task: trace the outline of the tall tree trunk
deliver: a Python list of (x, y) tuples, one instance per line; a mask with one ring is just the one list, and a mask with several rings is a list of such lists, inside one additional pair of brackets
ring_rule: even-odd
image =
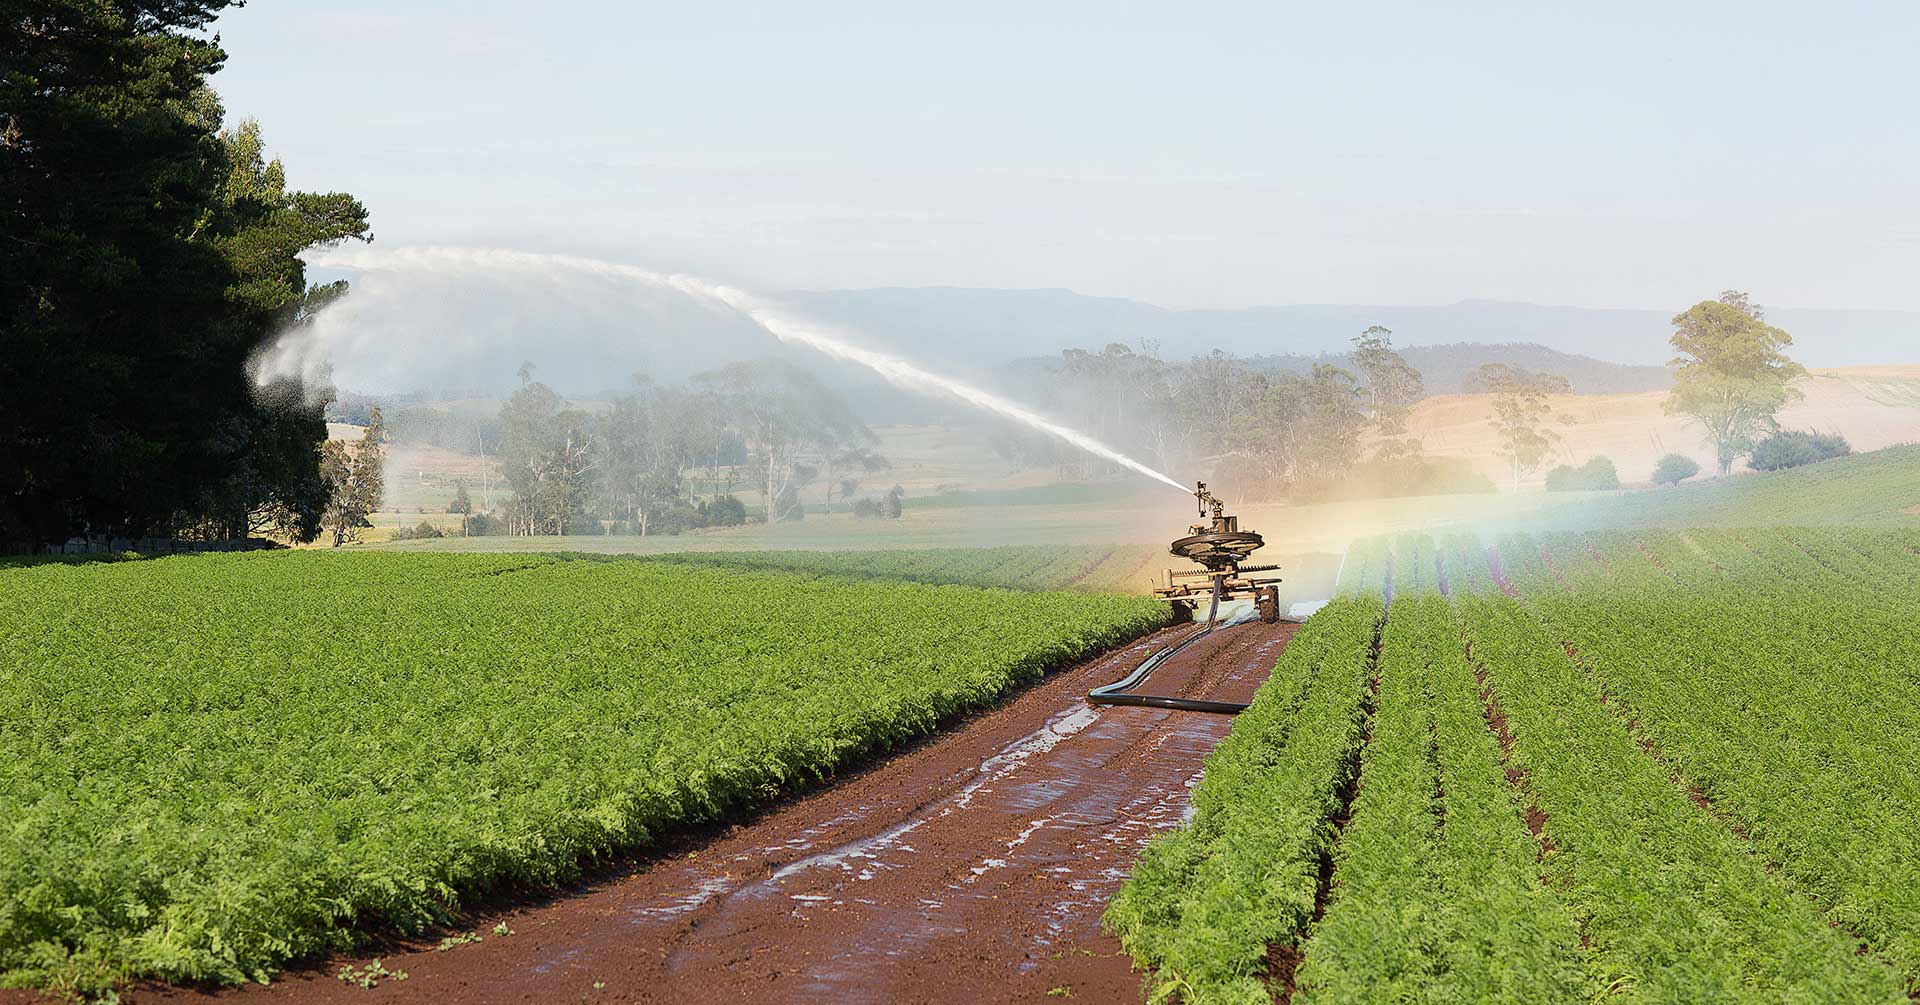
[(768, 434), (763, 439), (767, 452), (766, 493), (767, 504), (766, 511), (766, 521), (770, 535), (778, 518), (778, 499), (776, 481), (776, 473), (778, 465), (778, 452), (769, 427)]

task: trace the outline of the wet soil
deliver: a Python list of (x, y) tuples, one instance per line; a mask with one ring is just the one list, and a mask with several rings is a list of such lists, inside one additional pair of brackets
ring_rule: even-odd
[[(1183, 821), (1204, 758), (1232, 726), (1231, 716), (1085, 704), (1086, 690), (1117, 679), (1192, 628), (1165, 630), (1052, 677), (991, 712), (829, 788), (785, 804), (751, 821), (683, 844), (672, 853), (556, 897), (474, 917), (481, 941), (438, 951), (431, 940), (382, 953), (382, 964), (409, 977), (364, 988), (337, 979), (341, 966), (365, 967), (372, 954), (282, 975), (274, 984), (210, 993), (178, 988), (138, 987), (124, 998), (140, 1005), (216, 998), (229, 1002), (395, 1002), (708, 1001), (963, 1002), (1139, 1000), (1140, 979), (1115, 939), (1100, 931), (1099, 916), (1148, 838)], [(1297, 626), (1252, 623), (1203, 638), (1156, 671), (1146, 689), (1175, 696), (1245, 702), (1266, 678)], [(503, 921), (513, 934), (492, 934)]]

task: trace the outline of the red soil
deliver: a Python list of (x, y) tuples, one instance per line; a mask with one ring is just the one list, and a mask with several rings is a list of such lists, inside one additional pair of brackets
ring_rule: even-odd
[[(366, 990), (335, 979), (342, 965), (365, 966), (372, 954), (284, 975), (272, 985), (213, 993), (162, 987), (137, 987), (123, 999), (138, 1004), (217, 998), (232, 1002), (653, 1001), (1036, 1001), (1063, 987), (1080, 1001), (1137, 1001), (1141, 981), (1115, 939), (1100, 931), (1099, 916), (1148, 838), (1180, 823), (1204, 758), (1232, 725), (1231, 717), (1145, 708), (1093, 708), (1082, 701), (1088, 688), (1116, 679), (1179, 634), (1172, 629), (1050, 678), (995, 711), (836, 785), (658, 859), (554, 899), (472, 918), (483, 941), (436, 952), (430, 939), (379, 955), (385, 967), (410, 975)], [(1270, 672), (1296, 626), (1253, 623), (1194, 644), (1154, 674), (1155, 693), (1243, 702)], [(490, 934), (501, 920), (513, 929), (510, 937)]]

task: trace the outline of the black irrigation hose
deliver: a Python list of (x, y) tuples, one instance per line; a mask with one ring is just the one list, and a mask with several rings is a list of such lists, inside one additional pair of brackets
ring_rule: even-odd
[(1217, 630), (1235, 626), (1253, 618), (1255, 612), (1250, 608), (1223, 622), (1214, 622), (1211, 617), (1217, 613), (1219, 598), (1217, 585), (1207, 624), (1176, 643), (1149, 656), (1138, 668), (1121, 680), (1092, 690), (1087, 694), (1087, 701), (1096, 705), (1150, 707), (1231, 715), (1246, 710), (1249, 704), (1134, 693), (1132, 689), (1143, 684), (1154, 670), (1180, 651)]

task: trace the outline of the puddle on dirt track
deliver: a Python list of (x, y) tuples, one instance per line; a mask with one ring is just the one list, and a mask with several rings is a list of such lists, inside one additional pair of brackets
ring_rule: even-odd
[[(1148, 838), (1185, 820), (1203, 759), (1232, 726), (1230, 716), (1130, 707), (1094, 708), (1082, 700), (1087, 689), (1117, 679), (1183, 630), (1168, 630), (1060, 674), (949, 734), (682, 853), (565, 898), (503, 914), (515, 934), (439, 952), (428, 949), (383, 955), (385, 966), (409, 973), (409, 980), (366, 989), (344, 985), (327, 971), (302, 973), (219, 997), (351, 1002), (620, 1000), (631, 1001), (1033, 1001), (1062, 986), (1082, 1001), (1134, 1001), (1141, 981), (1116, 942), (1099, 930), (1099, 916)], [(1153, 674), (1155, 693), (1244, 702), (1270, 671), (1296, 626), (1253, 623), (1198, 641)], [(148, 990), (131, 996), (137, 1002), (200, 997), (192, 992)]]

